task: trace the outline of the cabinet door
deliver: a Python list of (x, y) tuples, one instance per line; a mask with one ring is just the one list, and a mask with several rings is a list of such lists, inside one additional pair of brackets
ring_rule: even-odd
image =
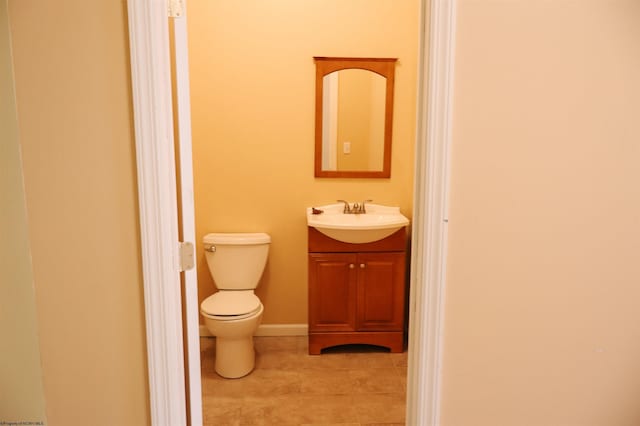
[(357, 273), (356, 264), (356, 254), (348, 254), (325, 253), (321, 254), (309, 254), (309, 331), (316, 332), (345, 331), (354, 331), (356, 320), (356, 277)]
[(364, 253), (358, 254), (356, 267), (358, 271), (357, 286), (357, 329), (361, 331), (381, 331), (402, 330), (404, 322), (405, 286), (404, 278), (405, 274), (405, 254), (397, 252), (388, 252), (384, 253)]

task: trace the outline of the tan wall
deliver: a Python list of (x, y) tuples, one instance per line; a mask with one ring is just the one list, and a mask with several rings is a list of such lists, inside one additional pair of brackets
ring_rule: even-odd
[(22, 150), (39, 333), (48, 421), (52, 425), (149, 425), (143, 303), (136, 191), (135, 166), (127, 40), (126, 5), (123, 1), (73, 1), (11, 0), (9, 9), (13, 43), (19, 128)]
[(449, 255), (446, 306), (442, 407), (443, 426), (543, 425), (586, 426), (640, 425), (640, 311), (637, 304), (640, 299), (640, 166), (640, 3), (634, 0), (525, 2), (460, 0), (458, 9)]
[[(419, 7), (418, 0), (380, 0), (374, 8), (368, 1), (345, 2), (340, 0), (307, 1), (285, 0), (275, 2), (224, 0), (220, 1), (192, 0), (189, 4), (189, 40), (192, 100), (196, 223), (200, 293), (200, 300), (216, 291), (203, 258), (201, 239), (208, 232), (267, 231), (272, 237), (269, 263), (257, 293), (265, 305), (264, 323), (307, 323), (306, 207), (334, 202), (338, 198), (356, 201), (372, 199), (381, 204), (399, 205), (404, 214), (410, 216), (412, 206), (413, 160)], [(392, 179), (314, 179), (313, 173), (315, 73), (314, 56), (397, 57), (392, 174)]]
[(14, 88), (11, 54), (7, 1), (0, 0), (0, 94), (0, 182), (0, 267), (0, 331), (2, 351), (2, 361), (0, 365), (0, 424), (11, 422), (40, 422), (45, 420), (45, 411), (39, 348), (37, 334), (36, 310), (27, 223)]

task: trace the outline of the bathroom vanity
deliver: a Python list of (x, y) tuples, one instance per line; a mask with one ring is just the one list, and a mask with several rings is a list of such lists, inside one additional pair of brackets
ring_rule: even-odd
[(404, 347), (406, 291), (406, 258), (407, 234), (405, 225), (387, 237), (376, 241), (356, 244), (335, 240), (309, 225), (308, 235), (309, 335), (309, 354), (318, 354), (326, 347), (347, 344), (369, 344), (387, 347), (393, 352), (402, 352)]

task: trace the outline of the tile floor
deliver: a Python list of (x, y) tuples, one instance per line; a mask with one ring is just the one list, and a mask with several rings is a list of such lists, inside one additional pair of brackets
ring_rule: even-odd
[(202, 337), (201, 344), (204, 425), (209, 426), (230, 426), (341, 425), (345, 426), (374, 425), (404, 425), (406, 392), (407, 353), (391, 354), (380, 348), (356, 345), (332, 348), (321, 355), (307, 355), (307, 337), (255, 337), (256, 357), (256, 368), (250, 375), (239, 379), (223, 379), (214, 372), (215, 338)]

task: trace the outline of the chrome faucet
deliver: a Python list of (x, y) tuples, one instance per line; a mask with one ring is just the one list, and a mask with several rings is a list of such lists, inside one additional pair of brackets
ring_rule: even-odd
[(353, 212), (348, 202), (344, 200), (337, 200), (337, 202), (341, 202), (345, 204), (344, 205), (343, 214), (352, 214)]
[(372, 200), (364, 200), (361, 204), (355, 203), (354, 203), (352, 207), (351, 207), (347, 201), (343, 200), (336, 200), (339, 202), (345, 203), (344, 204), (343, 214), (365, 214), (366, 212), (366, 206), (365, 208), (366, 203), (372, 202)]
[[(374, 200), (364, 200), (360, 205), (358, 208), (359, 209), (355, 212), (358, 213), (365, 214), (366, 212), (365, 204), (368, 203), (372, 202)], [(354, 206), (354, 210), (355, 208), (357, 206)]]

